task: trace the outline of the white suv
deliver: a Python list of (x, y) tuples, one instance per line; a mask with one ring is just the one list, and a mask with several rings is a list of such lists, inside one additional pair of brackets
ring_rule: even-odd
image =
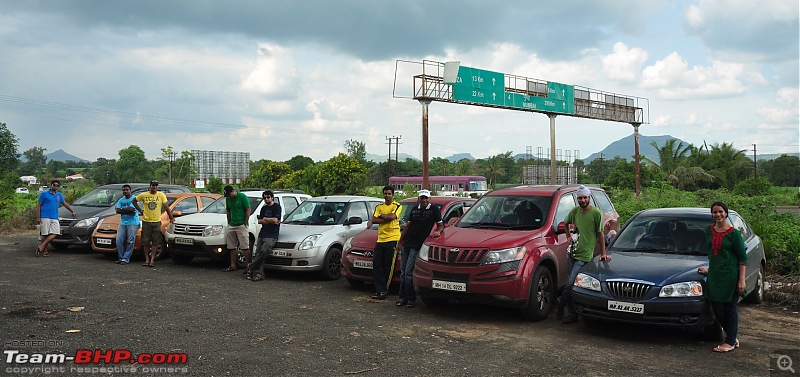
[(383, 200), (378, 198), (362, 196), (327, 196), (311, 198), (305, 201), (281, 222), (279, 237), (271, 254), (266, 258), (265, 267), (271, 269), (298, 271), (319, 271), (322, 277), (329, 280), (338, 279), (341, 275), (342, 266), (341, 261), (343, 246), (347, 240), (364, 230), (375, 209)]
[[(167, 227), (165, 240), (173, 261), (178, 264), (187, 264), (195, 257), (202, 257), (227, 261), (229, 257), (226, 247), (225, 235), (227, 227), (226, 204), (225, 196), (220, 198), (205, 208), (202, 212), (177, 218), (175, 222)], [(264, 190), (246, 190), (241, 190), (250, 200), (252, 210), (248, 223), (248, 230), (251, 250), (254, 249), (256, 239), (261, 227), (256, 218), (263, 205), (262, 194)], [(275, 201), (281, 205), (283, 218), (311, 196), (297, 190), (273, 190)], [(243, 255), (239, 249), (239, 267), (244, 267), (244, 259)]]

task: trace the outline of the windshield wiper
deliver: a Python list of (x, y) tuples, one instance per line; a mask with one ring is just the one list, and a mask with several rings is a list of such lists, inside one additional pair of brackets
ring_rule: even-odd
[(294, 224), (307, 225), (311, 223), (309, 221), (294, 220), (285, 222), (283, 223), (287, 224)]
[(608, 251), (629, 252), (643, 252), (645, 253), (652, 252), (668, 254), (674, 254), (679, 253), (673, 250), (662, 248), (615, 248)]

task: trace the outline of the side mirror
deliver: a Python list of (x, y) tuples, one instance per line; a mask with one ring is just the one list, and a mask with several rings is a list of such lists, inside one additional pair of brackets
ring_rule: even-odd
[(172, 213), (173, 217), (178, 217), (183, 215), (183, 211), (179, 210), (173, 210)]
[(355, 225), (360, 224), (364, 221), (359, 217), (351, 217), (346, 220), (345, 225)]
[(564, 221), (558, 223), (555, 233), (557, 234), (561, 234), (566, 233), (566, 225)]
[(607, 245), (609, 245), (614, 238), (615, 238), (617, 234), (616, 230), (611, 230), (606, 234), (605, 239), (606, 246)]

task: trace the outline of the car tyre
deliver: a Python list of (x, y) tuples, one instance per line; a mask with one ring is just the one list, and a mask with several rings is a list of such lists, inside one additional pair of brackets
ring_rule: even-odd
[(171, 254), (171, 259), (172, 259), (174, 263), (181, 265), (185, 265), (190, 263), (193, 259), (193, 257), (192, 256), (182, 255)]
[[(170, 254), (167, 250), (166, 252), (166, 242), (162, 234), (159, 246), (156, 250), (155, 260), (161, 260), (165, 258)], [(143, 245), (143, 249), (144, 251), (144, 247)]]
[(546, 318), (552, 309), (556, 295), (556, 288), (550, 270), (542, 266), (536, 268), (533, 276), (529, 293), (528, 304), (520, 310), (524, 318), (534, 321), (540, 321)]
[(320, 274), (323, 279), (328, 280), (336, 280), (340, 278), (343, 267), (341, 261), (342, 256), (342, 252), (341, 248), (335, 246), (330, 248), (326, 254)]
[(765, 293), (765, 283), (764, 279), (765, 273), (764, 267), (765, 266), (761, 265), (757, 274), (755, 289), (751, 293), (746, 296), (745, 300), (749, 303), (755, 304), (759, 304), (764, 301)]

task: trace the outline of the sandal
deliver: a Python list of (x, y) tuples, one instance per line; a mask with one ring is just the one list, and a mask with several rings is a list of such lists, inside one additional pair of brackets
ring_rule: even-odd
[(42, 256), (44, 257), (48, 257), (49, 255), (49, 253), (47, 249), (45, 249), (44, 251), (43, 249)]
[(238, 269), (235, 267), (230, 267), (230, 266), (226, 268), (222, 271), (225, 272), (230, 272), (235, 271)]
[(414, 308), (416, 305), (416, 303), (412, 301), (413, 302), (409, 302), (406, 306), (406, 308)]
[(409, 303), (408, 302), (407, 300), (398, 300), (400, 301), (396, 301), (395, 305), (399, 307), (404, 306), (405, 306)]
[(735, 341), (735, 343), (734, 348), (738, 348), (740, 347), (740, 343), (738, 339), (738, 337)]
[(729, 352), (734, 350), (736, 347), (724, 343), (724, 344), (718, 346), (712, 349), (714, 352), (723, 353)]
[(37, 257), (41, 256), (42, 252), (40, 248), (40, 246), (37, 246), (35, 253), (36, 257)]
[(259, 275), (256, 276), (249, 279), (254, 282), (259, 281), (263, 281), (264, 279), (264, 277)]

